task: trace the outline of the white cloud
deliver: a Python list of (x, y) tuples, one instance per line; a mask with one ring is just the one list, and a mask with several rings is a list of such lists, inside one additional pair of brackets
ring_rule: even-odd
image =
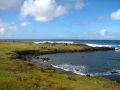
[(11, 8), (15, 8), (21, 5), (24, 0), (0, 0), (0, 10), (6, 10)]
[(77, 1), (74, 5), (75, 9), (81, 9), (85, 6), (84, 2), (80, 0), (81, 1)]
[[(57, 0), (26, 0), (23, 5), (21, 9), (21, 16), (25, 18), (25, 17), (30, 16), (34, 17), (35, 19), (36, 20), (42, 22), (46, 22), (54, 19), (55, 18), (60, 17), (66, 14), (68, 10), (68, 9), (67, 5), (60, 3), (58, 5)], [(73, 8), (77, 7), (75, 8), (80, 8), (84, 5), (79, 2), (77, 2), (75, 7)]]
[(120, 9), (118, 9), (118, 10), (114, 12), (111, 14), (111, 18), (114, 20), (120, 20)]
[(108, 32), (106, 29), (101, 29), (103, 30), (100, 30), (99, 34), (102, 36), (106, 36)]
[(21, 12), (22, 16), (26, 17), (27, 16), (29, 15), (35, 17), (36, 20), (38, 21), (45, 22), (53, 19), (54, 18), (64, 15), (66, 12), (66, 8), (65, 7), (61, 5), (57, 5), (56, 1), (54, 0), (28, 0), (26, 1), (25, 1), (23, 6), (22, 7)]
[(0, 30), (0, 34), (4, 34), (5, 30), (5, 29), (1, 27)]
[(29, 24), (31, 24), (29, 22), (25, 21), (24, 20), (21, 24), (22, 27), (24, 27), (28, 25)]
[(0, 35), (6, 34), (4, 33), (8, 30), (13, 30), (17, 29), (17, 26), (13, 23), (0, 22)]

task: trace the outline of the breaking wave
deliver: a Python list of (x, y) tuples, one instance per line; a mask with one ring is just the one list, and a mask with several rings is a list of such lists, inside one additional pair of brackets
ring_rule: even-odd
[(39, 42), (34, 42), (35, 44), (48, 43), (52, 43), (50, 44), (56, 43), (60, 44), (58, 43), (69, 44), (75, 44), (74, 41), (41, 41)]
[(88, 69), (88, 67), (81, 65), (76, 65), (78, 66), (66, 64), (54, 65), (52, 63), (52, 65), (54, 68), (58, 68), (66, 71), (70, 71), (76, 74), (86, 76), (84, 75), (97, 76), (105, 76), (116, 75), (120, 75), (120, 70), (113, 70), (115, 69), (111, 70), (104, 72), (99, 72), (101, 73), (97, 72), (92, 73), (87, 71)]
[(86, 74), (87, 67), (85, 66), (81, 66), (83, 65), (79, 66), (78, 64), (78, 66), (66, 64), (54, 65), (52, 64), (53, 67), (58, 68), (59, 68), (66, 71), (70, 71), (77, 74), (82, 75), (86, 75), (85, 72)]
[(108, 44), (97, 44), (87, 43), (83, 43), (86, 45), (93, 47), (109, 47), (117, 49), (115, 50), (120, 50), (120, 45), (114, 45), (110, 44), (112, 45)]

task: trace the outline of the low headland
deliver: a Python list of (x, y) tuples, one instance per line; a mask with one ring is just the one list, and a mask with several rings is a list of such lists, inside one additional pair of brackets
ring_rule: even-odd
[(31, 57), (32, 57), (45, 54), (58, 53), (73, 52), (94, 51), (98, 51), (115, 50), (115, 48), (99, 47), (91, 47), (86, 45), (80, 44), (48, 44), (50, 43), (42, 44), (36, 44), (29, 42), (0, 42), (0, 90), (120, 90), (120, 84), (114, 81), (111, 81), (102, 77), (95, 77), (83, 76), (71, 74), (66, 74), (57, 70), (54, 68), (38, 66), (31, 62)]

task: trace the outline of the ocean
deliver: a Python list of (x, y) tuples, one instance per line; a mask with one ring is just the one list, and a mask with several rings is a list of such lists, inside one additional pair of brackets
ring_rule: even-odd
[(69, 42), (77, 44), (85, 44), (94, 47), (113, 47), (117, 49), (114, 51), (103, 51), (85, 52), (67, 53), (63, 53), (51, 54), (39, 56), (40, 57), (47, 57), (51, 60), (47, 62), (42, 61), (41, 59), (37, 60), (34, 58), (32, 61), (37, 64), (39, 65), (42, 64), (47, 65), (51, 65), (56, 68), (66, 71), (69, 71), (76, 74), (81, 75), (99, 76), (105, 77), (110, 79), (114, 81), (120, 82), (120, 40), (48, 40), (28, 39), (29, 40), (21, 39), (13, 39), (15, 40), (10, 39), (8, 40), (0, 40), (1, 41), (9, 41), (30, 42), (40, 42), (44, 41), (55, 42), (63, 42), (61, 43)]

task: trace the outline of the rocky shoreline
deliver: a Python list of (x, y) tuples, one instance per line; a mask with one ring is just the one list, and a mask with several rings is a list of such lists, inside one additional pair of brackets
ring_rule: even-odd
[[(92, 47), (80, 44), (80, 46), (86, 46), (84, 48), (76, 50), (68, 50), (70, 49), (66, 50), (56, 50), (56, 49), (45, 51), (47, 52), (43, 52), (39, 50), (26, 50), (18, 51), (14, 51), (14, 54), (12, 58), (18, 59), (26, 61), (32, 62), (31, 59), (32, 58), (34, 57), (35, 58), (39, 60), (40, 59), (45, 62), (49, 61), (49, 58), (46, 57), (42, 58), (38, 57), (41, 55), (48, 54), (61, 53), (65, 53), (74, 52), (72, 53), (77, 52), (84, 52), (99, 51), (106, 51), (115, 50), (115, 48), (103, 47)], [(58, 69), (58, 70), (67, 74), (73, 74), (75, 73), (65, 71), (60, 69)], [(53, 68), (52, 65), (41, 65), (41, 67)], [(85, 76), (90, 77), (92, 76), (88, 74)], [(79, 46), (78, 44), (77, 46)], [(44, 48), (43, 46), (42, 48)]]
[[(48, 49), (48, 50), (44, 52), (40, 50), (28, 50), (14, 51), (13, 55), (12, 53), (12, 58), (24, 60), (29, 60), (33, 57), (46, 54), (62, 53), (66, 53), (69, 52), (67, 53), (72, 52), (84, 52), (99, 51), (106, 51), (115, 50), (115, 48), (107, 47), (92, 47), (85, 45), (80, 44), (76, 46), (84, 46), (84, 48), (80, 49), (76, 50), (78, 49), (72, 49), (74, 50), (69, 49), (71, 50), (67, 49), (63, 50), (52, 49)], [(42, 48), (44, 48), (43, 46)]]

